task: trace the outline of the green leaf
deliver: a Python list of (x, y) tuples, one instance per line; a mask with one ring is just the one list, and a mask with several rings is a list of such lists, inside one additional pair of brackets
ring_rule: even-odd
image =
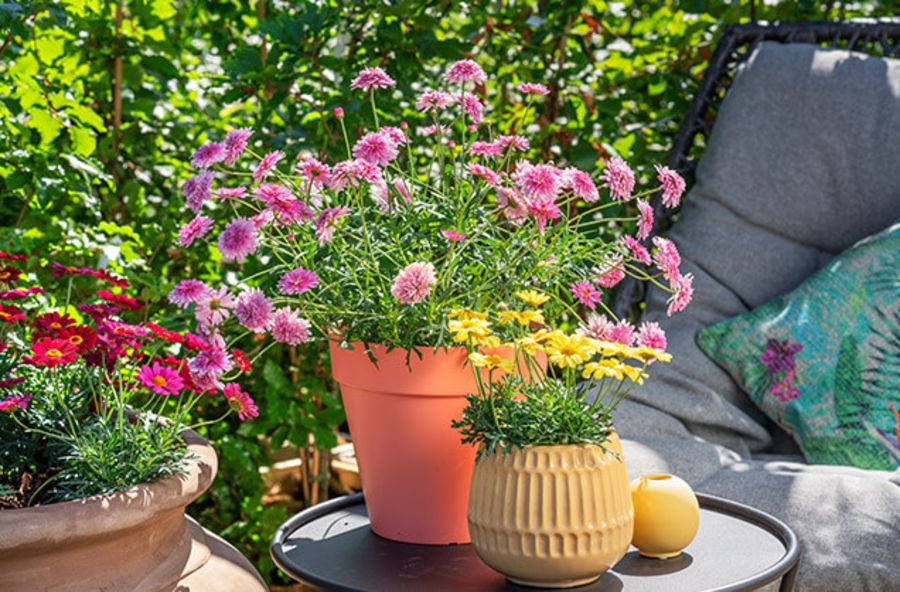
[(93, 133), (89, 129), (77, 127), (73, 127), (68, 130), (72, 141), (72, 148), (75, 153), (82, 156), (90, 156), (96, 148), (97, 143)]
[(31, 111), (27, 126), (38, 131), (41, 137), (41, 142), (44, 147), (51, 144), (59, 135), (63, 127), (61, 123), (47, 111)]

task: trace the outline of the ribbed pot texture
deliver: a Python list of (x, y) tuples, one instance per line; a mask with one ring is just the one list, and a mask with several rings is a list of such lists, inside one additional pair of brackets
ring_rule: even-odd
[(225, 541), (204, 529), (185, 515), (185, 507), (208, 488), (216, 475), (217, 457), (211, 446), (195, 432), (186, 431), (182, 436), (194, 458), (182, 473), (122, 491), (79, 500), (0, 512), (0, 591), (57, 592), (89, 592), (105, 591), (154, 592), (192, 591), (197, 592), (262, 592), (268, 589), (250, 562)]
[(514, 582), (534, 587), (553, 588), (579, 586), (595, 580), (624, 556), (632, 538), (634, 518), (630, 487), (618, 437), (614, 432), (607, 445), (618, 457), (597, 446), (538, 446), (485, 456), (477, 460), (473, 475), (468, 514), (469, 530), (475, 550), (484, 562)]

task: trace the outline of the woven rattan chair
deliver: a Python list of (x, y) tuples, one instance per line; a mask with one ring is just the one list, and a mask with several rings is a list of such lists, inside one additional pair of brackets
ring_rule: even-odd
[(680, 212), (663, 209), (659, 196), (654, 197), (655, 233), (670, 234), (682, 250), (685, 271), (695, 274), (695, 302), (683, 313), (667, 318), (663, 292), (625, 279), (615, 294), (611, 309), (620, 317), (636, 312), (666, 328), (674, 363), (654, 369), (653, 378), (619, 407), (617, 421), (630, 473), (669, 472), (685, 477), (696, 489), (755, 506), (784, 520), (797, 532), (804, 552), (796, 588), (802, 591), (900, 590), (900, 473), (807, 464), (791, 437), (760, 413), (729, 375), (702, 354), (695, 342), (697, 330), (756, 307), (792, 289), (846, 248), (900, 219), (900, 60), (900, 22), (870, 22), (737, 25), (724, 31), (675, 141), (667, 165), (686, 176), (690, 188)]

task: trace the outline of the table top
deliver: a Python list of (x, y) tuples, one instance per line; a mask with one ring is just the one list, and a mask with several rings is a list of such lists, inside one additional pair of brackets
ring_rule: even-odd
[[(290, 576), (309, 585), (336, 592), (481, 592), (533, 590), (508, 583), (504, 577), (481, 562), (471, 545), (430, 546), (399, 543), (379, 537), (371, 531), (362, 493), (317, 505), (298, 514), (283, 524), (276, 533), (271, 546), (271, 553), (277, 565)], [(644, 558), (632, 547), (617, 565), (592, 584), (569, 590), (580, 592), (732, 592), (757, 589), (782, 577), (781, 591), (791, 591), (799, 559), (799, 550), (796, 537), (788, 527), (773, 517), (750, 507), (698, 493), (701, 509), (699, 532), (682, 556), (666, 560)]]

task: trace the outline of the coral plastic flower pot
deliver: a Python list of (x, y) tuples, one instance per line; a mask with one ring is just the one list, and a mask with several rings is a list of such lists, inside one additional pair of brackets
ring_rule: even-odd
[(332, 372), (341, 389), (348, 422), (360, 469), (360, 475), (373, 531), (380, 536), (397, 541), (422, 544), (469, 543), (466, 515), (469, 489), (475, 454), (474, 447), (462, 444), (460, 434), (450, 426), (453, 419), (459, 419), (466, 404), (465, 395), (476, 392), (476, 385), (463, 348), (434, 351), (428, 348), (421, 349), (422, 359), (412, 352), (407, 366), (407, 351), (399, 349), (388, 352), (385, 347), (371, 346), (377, 365), (372, 362), (362, 343), (354, 343), (352, 351), (331, 342)]

